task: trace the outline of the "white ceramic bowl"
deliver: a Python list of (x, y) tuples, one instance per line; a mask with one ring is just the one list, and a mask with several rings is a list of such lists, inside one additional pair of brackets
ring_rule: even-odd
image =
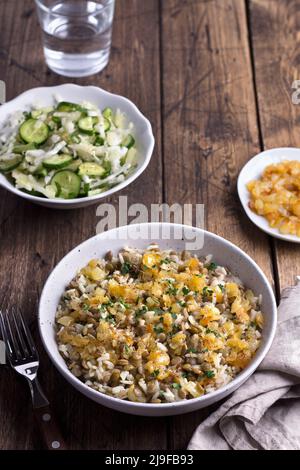
[[(162, 237), (161, 230), (158, 235), (144, 234), (143, 238), (132, 240), (128, 238), (127, 227), (120, 227), (98, 235), (85, 241), (65, 256), (51, 273), (44, 287), (39, 304), (39, 327), (43, 343), (53, 363), (62, 374), (75, 388), (88, 397), (103, 405), (116, 410), (136, 415), (155, 416), (175, 415), (190, 412), (209, 405), (225, 397), (236, 389), (253, 373), (265, 356), (272, 342), (276, 327), (276, 304), (272, 290), (263, 272), (251, 258), (236, 246), (215, 234), (196, 228), (174, 224), (165, 224), (153, 223), (138, 225), (145, 230), (156, 228), (170, 229), (170, 237), (166, 239)], [(145, 404), (126, 401), (103, 394), (94, 390), (83, 383), (69, 371), (65, 362), (59, 353), (55, 337), (54, 323), (56, 309), (65, 288), (80, 268), (86, 265), (90, 259), (104, 256), (110, 249), (115, 253), (125, 246), (130, 246), (144, 249), (152, 242), (158, 242), (162, 249), (182, 250), (186, 248), (185, 243), (193, 234), (204, 235), (204, 247), (196, 252), (201, 255), (212, 254), (217, 263), (227, 267), (241, 278), (246, 286), (250, 287), (254, 292), (263, 296), (262, 309), (264, 313), (265, 321), (260, 348), (251, 362), (236, 378), (227, 385), (209, 394), (197, 398), (179, 402), (164, 404)], [(183, 227), (185, 231), (182, 237), (175, 239), (174, 232)]]
[(242, 169), (239, 175), (237, 185), (239, 197), (245, 211), (250, 220), (262, 230), (272, 236), (276, 238), (296, 243), (300, 243), (300, 238), (295, 235), (281, 234), (277, 228), (272, 228), (265, 217), (258, 215), (249, 208), (249, 203), (250, 199), (248, 190), (246, 186), (250, 181), (260, 178), (266, 166), (278, 163), (284, 160), (295, 160), (300, 161), (300, 149), (294, 148), (274, 148), (262, 152), (258, 154), (246, 163), (246, 164)]
[(68, 101), (80, 103), (84, 100), (89, 101), (97, 105), (102, 109), (110, 106), (113, 110), (118, 108), (126, 114), (135, 127), (134, 132), (138, 154), (138, 165), (134, 172), (121, 183), (110, 189), (98, 195), (75, 199), (66, 200), (62, 199), (48, 199), (31, 195), (19, 190), (12, 184), (8, 180), (3, 174), (0, 174), (0, 185), (17, 195), (28, 200), (47, 207), (59, 209), (70, 209), (84, 207), (93, 204), (102, 199), (122, 189), (138, 178), (148, 165), (154, 148), (154, 139), (150, 122), (145, 117), (131, 101), (124, 97), (104, 91), (100, 88), (92, 86), (80, 86), (73, 84), (66, 84), (58, 86), (35, 88), (27, 91), (0, 107), (0, 127), (8, 115), (19, 110), (25, 110), (36, 103), (41, 106), (48, 106), (54, 104), (54, 95), (59, 96), (62, 101)]

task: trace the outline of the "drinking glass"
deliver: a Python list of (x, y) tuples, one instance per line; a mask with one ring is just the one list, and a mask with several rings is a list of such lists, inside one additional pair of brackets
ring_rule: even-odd
[(45, 58), (50, 69), (61, 75), (71, 77), (81, 77), (91, 75), (101, 71), (107, 64), (109, 60), (111, 45), (112, 27), (113, 23), (115, 0), (35, 0), (39, 20), (43, 33), (43, 43)]

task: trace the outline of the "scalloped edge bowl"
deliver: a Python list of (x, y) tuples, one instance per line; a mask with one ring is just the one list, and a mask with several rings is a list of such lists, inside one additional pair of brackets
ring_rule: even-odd
[(119, 95), (113, 94), (95, 86), (81, 86), (69, 83), (57, 86), (34, 88), (23, 93), (0, 107), (0, 127), (8, 115), (19, 110), (25, 110), (34, 104), (41, 106), (48, 106), (53, 104), (55, 95), (59, 97), (61, 100), (79, 103), (84, 100), (89, 101), (97, 105), (102, 109), (106, 107), (118, 108), (126, 114), (135, 127), (134, 132), (137, 144), (138, 158), (138, 165), (134, 172), (121, 183), (110, 189), (98, 195), (81, 198), (67, 200), (61, 199), (50, 199), (34, 196), (26, 193), (18, 189), (8, 181), (4, 174), (0, 174), (0, 185), (9, 191), (25, 199), (46, 207), (60, 209), (74, 209), (88, 206), (97, 202), (126, 187), (139, 177), (149, 164), (153, 151), (155, 142), (150, 122), (129, 99)]

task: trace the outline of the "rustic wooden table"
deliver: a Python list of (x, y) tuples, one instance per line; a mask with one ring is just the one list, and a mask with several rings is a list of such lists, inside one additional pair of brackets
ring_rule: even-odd
[[(205, 203), (206, 228), (231, 240), (251, 255), (263, 269), (272, 283), (278, 297), (282, 288), (293, 283), (295, 274), (299, 274), (300, 252), (297, 245), (280, 242), (267, 236), (248, 221), (239, 203), (236, 191), (236, 179), (241, 168), (248, 159), (264, 148), (300, 145), (299, 123), (300, 107), (292, 104), (292, 82), (299, 77), (299, 42), (300, 0), (117, 0), (111, 61), (104, 72), (96, 76), (71, 81), (84, 85), (92, 84), (129, 97), (151, 121), (156, 139), (155, 151), (150, 165), (141, 178), (121, 193), (129, 196), (129, 202), (142, 202), (148, 206), (153, 202)], [(207, 409), (177, 417), (151, 419), (120, 414), (93, 403), (73, 389), (53, 367), (42, 347), (37, 330), (37, 306), (40, 292), (47, 277), (59, 259), (77, 244), (94, 235), (97, 222), (96, 206), (74, 211), (56, 211), (33, 205), (0, 189), (0, 277), (2, 297), (8, 302), (17, 302), (26, 313), (39, 348), (41, 359), (40, 378), (58, 416), (61, 428), (71, 449), (184, 449), (195, 427), (213, 410)], [(7, 100), (32, 87), (61, 84), (70, 81), (49, 71), (44, 62), (39, 29), (32, 0), (0, 0), (0, 78), (7, 83)], [(34, 426), (29, 395), (25, 384), (10, 369), (2, 368), (0, 384), (0, 449), (37, 449), (41, 447), (40, 438)], [(109, 201), (117, 204), (118, 194)]]

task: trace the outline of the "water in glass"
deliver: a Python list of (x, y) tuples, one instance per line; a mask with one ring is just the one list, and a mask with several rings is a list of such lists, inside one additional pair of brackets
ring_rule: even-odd
[(112, 28), (114, 8), (114, 0), (110, 1), (97, 2), (95, 1), (61, 0), (57, 2), (52, 2), (48, 7), (48, 12), (40, 11), (39, 15), (43, 30), (44, 40), (44, 52), (48, 66), (54, 71), (64, 76), (77, 77), (91, 75), (100, 71), (107, 65), (109, 58), (111, 43)]

